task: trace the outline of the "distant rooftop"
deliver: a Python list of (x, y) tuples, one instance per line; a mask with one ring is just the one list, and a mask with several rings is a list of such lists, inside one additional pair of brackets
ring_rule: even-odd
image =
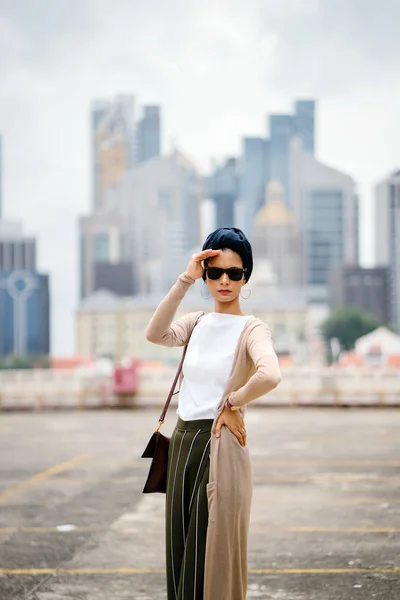
[(15, 239), (19, 239), (24, 236), (23, 227), (22, 221), (16, 221), (4, 220), (0, 219), (0, 239)]
[[(304, 310), (309, 306), (315, 304), (327, 304), (327, 289), (321, 286), (298, 287), (294, 286), (282, 289), (259, 289), (253, 288), (250, 298), (242, 301), (243, 310), (250, 314), (254, 311), (265, 311)], [(129, 297), (122, 297), (106, 290), (98, 290), (83, 300), (77, 310), (84, 312), (112, 312), (122, 310), (155, 310), (166, 294), (154, 294), (146, 296), (140, 295)], [(201, 296), (199, 285), (194, 285), (183, 299), (180, 305), (189, 311), (202, 310), (208, 312), (213, 310), (212, 299), (206, 299)]]

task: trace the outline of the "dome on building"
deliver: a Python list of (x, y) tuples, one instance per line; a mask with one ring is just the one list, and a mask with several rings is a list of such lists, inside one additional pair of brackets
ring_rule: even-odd
[(293, 216), (285, 204), (284, 201), (283, 187), (279, 181), (273, 180), (268, 183), (265, 192), (265, 203), (260, 210), (255, 220), (255, 225), (294, 225), (294, 220)]
[(266, 203), (270, 201), (277, 200), (284, 202), (284, 193), (282, 184), (277, 180), (271, 180), (265, 187), (265, 201)]

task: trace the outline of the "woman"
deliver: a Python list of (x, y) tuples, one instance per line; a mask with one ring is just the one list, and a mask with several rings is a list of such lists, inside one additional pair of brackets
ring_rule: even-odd
[[(241, 230), (234, 228), (219, 228), (208, 236), (200, 253), (193, 255), (187, 268), (158, 307), (146, 330), (146, 338), (151, 342), (167, 346), (184, 346), (191, 335), (183, 367), (177, 413), (177, 423), (172, 435), (168, 463), (166, 506), (166, 552), (168, 600), (245, 600), (247, 587), (247, 546), (252, 488), (251, 468), (244, 421), (245, 405), (276, 387), (281, 379), (280, 370), (267, 325), (253, 316), (245, 315), (240, 306), (240, 293), (243, 285), (249, 281), (253, 266), (251, 245)], [(202, 276), (214, 301), (214, 312), (189, 314), (173, 322), (177, 308), (190, 286)]]

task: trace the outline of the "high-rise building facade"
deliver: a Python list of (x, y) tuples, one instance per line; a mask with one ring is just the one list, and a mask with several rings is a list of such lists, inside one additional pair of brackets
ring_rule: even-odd
[(34, 237), (30, 237), (24, 236), (23, 232), (22, 223), (2, 220), (0, 220), (0, 271), (10, 271), (18, 269), (29, 270), (36, 270), (36, 241)]
[(343, 192), (340, 188), (322, 188), (315, 188), (303, 189), (302, 196), (302, 226), (307, 268), (306, 279), (309, 284), (318, 285), (323, 285), (327, 283), (327, 276), (330, 269), (343, 263), (344, 255), (344, 239), (345, 235), (343, 217), (345, 198)]
[(294, 138), (291, 143), (290, 168), (293, 208), (294, 213), (302, 233), (304, 283), (310, 285), (327, 285), (330, 270), (342, 265), (352, 266), (358, 265), (359, 253), (359, 238), (358, 199), (356, 194), (354, 181), (348, 176), (317, 161), (311, 153), (305, 152), (299, 140)]
[(246, 137), (243, 141), (242, 153), (239, 170), (240, 176), (240, 206), (239, 211), (240, 219), (237, 223), (239, 227), (243, 229), (247, 236), (251, 236), (255, 216), (263, 204), (265, 186), (269, 179), (269, 141), (262, 138), (254, 137)]
[(19, 356), (46, 355), (50, 352), (50, 334), (49, 319), (50, 315), (49, 282), (48, 276), (33, 271), (23, 270), (16, 270), (8, 272), (0, 272), (0, 356), (14, 355)]
[(374, 217), (375, 237), (375, 260), (376, 266), (381, 267), (387, 266), (389, 270), (390, 298), (390, 302), (392, 323), (400, 333), (400, 171), (396, 171), (377, 184), (375, 188), (375, 213)]
[(104, 207), (91, 215), (80, 218), (79, 226), (80, 232), (80, 297), (84, 298), (99, 289), (106, 289), (120, 295), (130, 295), (135, 293), (132, 260), (128, 259), (124, 246), (124, 237), (122, 217), (113, 207)]
[(315, 100), (300, 100), (295, 103), (295, 114), (282, 114), (270, 115), (269, 127), (270, 133), (270, 170), (269, 175), (271, 180), (279, 181), (283, 188), (286, 203), (291, 208), (290, 165), (290, 145), (294, 135), (298, 138), (304, 151), (314, 155), (315, 149)]
[(214, 200), (216, 211), (216, 227), (230, 227), (235, 225), (235, 203), (237, 200), (239, 192), (239, 183), (238, 162), (236, 158), (229, 158), (223, 165), (215, 167), (212, 173), (207, 180), (207, 197)]
[(281, 185), (286, 203), (290, 208), (290, 191), (289, 168), (289, 164), (290, 142), (295, 132), (294, 125), (294, 119), (292, 115), (280, 114), (282, 115), (270, 115), (270, 165), (269, 176), (271, 180), (278, 181)]
[(159, 156), (161, 152), (160, 116), (160, 106), (145, 106), (143, 118), (138, 122), (137, 129), (137, 139), (136, 162), (143, 162)]
[(390, 225), (389, 240), (390, 245), (389, 252), (390, 260), (389, 265), (391, 289), (391, 300), (392, 320), (398, 332), (400, 332), (400, 170), (392, 175), (389, 184), (389, 221)]
[(120, 95), (113, 101), (97, 101), (92, 105), (91, 118), (92, 153), (93, 167), (92, 175), (93, 183), (93, 208), (99, 208), (104, 202), (105, 192), (107, 188), (114, 185), (120, 180), (124, 173), (132, 167), (135, 161), (135, 140), (134, 97), (129, 95)]
[(312, 154), (315, 154), (315, 100), (298, 100), (295, 104), (294, 127), (295, 133), (300, 140), (304, 150)]
[(392, 322), (391, 311), (389, 270), (387, 267), (364, 268), (357, 266), (341, 266), (332, 270), (329, 276), (329, 296), (331, 308), (337, 308), (353, 306), (362, 308), (377, 319), (381, 324), (389, 324)]
[(290, 165), (290, 146), (294, 137), (298, 138), (304, 151), (313, 155), (315, 150), (315, 100), (300, 100), (295, 103), (295, 114), (273, 114), (269, 116), (269, 138), (250, 137), (244, 138), (242, 153), (240, 161), (240, 192), (238, 201), (236, 205), (237, 213), (237, 224), (251, 236), (254, 219), (264, 201), (264, 189), (269, 181), (276, 181), (282, 186), (284, 201), (288, 208), (292, 209), (292, 195)]
[(390, 231), (391, 227), (390, 222), (390, 187), (391, 175), (379, 182), (375, 187), (374, 235), (375, 247), (375, 262), (376, 266), (388, 266), (390, 262)]
[(49, 279), (48, 275), (39, 273), (36, 267), (36, 241), (33, 237), (25, 236), (21, 223), (0, 220), (0, 356), (16, 355), (20, 356), (48, 354), (50, 349), (50, 312)]
[(3, 184), (3, 154), (2, 141), (2, 137), (0, 134), (0, 221), (2, 218), (2, 204)]
[(191, 255), (199, 247), (201, 222), (200, 213), (200, 202), (205, 196), (202, 178), (193, 164), (180, 152), (175, 151), (171, 155), (157, 158), (151, 161), (139, 164), (125, 177), (120, 186), (120, 205), (127, 213), (126, 224), (128, 228), (129, 249), (138, 283), (139, 293), (145, 294), (166, 292), (176, 280), (177, 275), (184, 270)]
[(141, 293), (166, 292), (186, 266), (190, 255), (197, 249), (200, 242), (200, 202), (204, 197), (202, 179), (193, 165), (178, 151), (169, 156), (159, 157), (137, 164), (125, 174), (119, 182), (107, 191), (105, 203), (102, 209), (80, 219), (81, 259), (81, 299), (100, 289), (106, 289), (119, 295), (136, 294)]

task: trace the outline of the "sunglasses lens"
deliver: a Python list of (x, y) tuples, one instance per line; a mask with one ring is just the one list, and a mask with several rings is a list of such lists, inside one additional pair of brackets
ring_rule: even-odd
[[(211, 280), (216, 280), (220, 279), (224, 271), (222, 268), (216, 267), (208, 267), (207, 272), (208, 278)], [(243, 270), (238, 268), (231, 268), (226, 270), (226, 274), (227, 273), (230, 280), (235, 281), (241, 281), (243, 274)]]
[(209, 267), (207, 270), (207, 274), (209, 279), (212, 280), (218, 280), (222, 275), (223, 270), (221, 268), (213, 267)]
[(235, 268), (231, 268), (233, 269), (228, 269), (227, 271), (229, 278), (233, 281), (240, 281), (242, 278), (243, 272), (241, 269)]

